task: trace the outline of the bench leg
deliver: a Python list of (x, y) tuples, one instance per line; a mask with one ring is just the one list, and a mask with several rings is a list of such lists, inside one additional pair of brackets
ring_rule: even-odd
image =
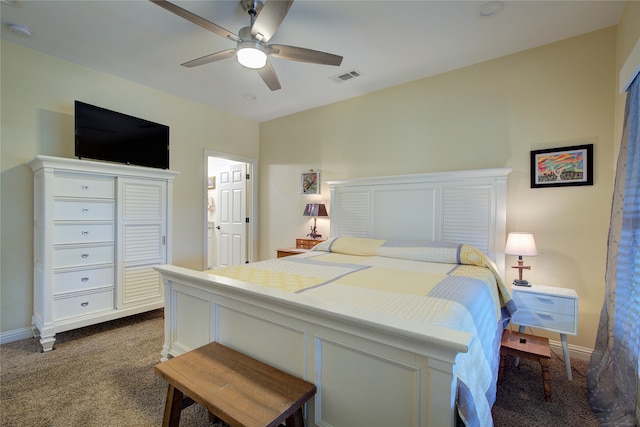
[(507, 350), (501, 347), (500, 352), (499, 370), (498, 375), (498, 384), (501, 384), (504, 376), (505, 360), (507, 356)]
[(183, 405), (183, 394), (180, 390), (169, 384), (168, 388), (163, 421), (162, 426), (165, 427), (179, 427), (180, 416)]
[(304, 422), (302, 410), (302, 407), (300, 407), (291, 415), (286, 419), (285, 423), (286, 427), (304, 427)]
[(549, 369), (550, 363), (550, 359), (541, 357), (540, 359), (540, 363), (542, 370), (543, 387), (544, 393), (544, 397), (545, 401), (552, 402), (551, 393), (551, 386)]

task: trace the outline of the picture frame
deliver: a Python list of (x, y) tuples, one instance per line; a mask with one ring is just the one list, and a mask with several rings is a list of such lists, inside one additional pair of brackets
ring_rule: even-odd
[(571, 186), (593, 185), (593, 144), (580, 145), (538, 150), (531, 151), (531, 188)]
[(301, 194), (308, 195), (320, 194), (320, 172), (310, 171), (301, 174)]
[(207, 181), (208, 189), (215, 189), (216, 187), (216, 177), (214, 176), (209, 176)]

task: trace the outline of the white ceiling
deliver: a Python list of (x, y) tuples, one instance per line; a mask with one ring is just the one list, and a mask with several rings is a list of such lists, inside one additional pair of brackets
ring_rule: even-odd
[[(243, 68), (234, 58), (193, 68), (180, 67), (181, 63), (211, 53), (235, 47), (235, 43), (202, 28), (146, 0), (88, 0), (56, 1), (16, 0), (14, 5), (4, 4), (13, 0), (1, 0), (2, 38), (85, 66), (201, 103), (259, 122), (339, 101), (617, 24), (626, 2), (613, 0), (599, 1), (506, 1), (501, 13), (487, 18), (480, 16), (479, 8), (485, 1), (440, 1), (296, 0), (270, 43), (286, 44), (334, 53), (345, 57), (340, 67), (310, 64), (271, 58), (283, 89), (271, 93), (255, 71)], [(249, 25), (249, 18), (237, 1), (209, 0), (205, 1), (175, 0), (176, 4), (237, 34), (240, 28)], [(32, 37), (19, 36), (5, 27), (10, 22), (30, 27)], [(331, 77), (356, 69), (361, 77), (337, 84)]]

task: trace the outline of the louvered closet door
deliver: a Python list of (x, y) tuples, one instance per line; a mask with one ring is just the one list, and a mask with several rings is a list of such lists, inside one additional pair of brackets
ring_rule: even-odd
[(166, 219), (167, 187), (165, 181), (148, 180), (129, 178), (120, 178), (118, 182), (118, 240), (117, 244), (118, 264), (118, 279), (117, 294), (118, 308), (161, 300), (163, 299), (163, 288), (159, 274), (152, 268), (156, 265), (165, 264), (167, 251), (166, 240), (166, 232), (167, 228)]

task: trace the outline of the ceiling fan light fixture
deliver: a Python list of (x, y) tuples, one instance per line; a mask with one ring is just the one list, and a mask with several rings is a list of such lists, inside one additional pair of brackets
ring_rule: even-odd
[(239, 63), (247, 68), (256, 69), (262, 68), (266, 65), (267, 55), (261, 45), (256, 42), (242, 42), (238, 44), (237, 53), (237, 58)]

